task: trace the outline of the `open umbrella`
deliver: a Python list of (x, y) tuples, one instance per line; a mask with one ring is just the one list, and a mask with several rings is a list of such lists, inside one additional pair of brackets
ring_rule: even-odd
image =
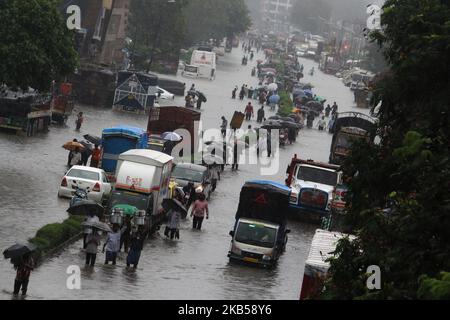
[(267, 119), (269, 120), (280, 120), (281, 117), (277, 115), (273, 116), (272, 116)]
[(309, 84), (307, 84), (303, 86), (303, 90), (312, 90), (313, 86)]
[(312, 97), (313, 95), (312, 91), (310, 90), (304, 90), (305, 95), (310, 96)]
[(272, 83), (268, 85), (268, 90), (270, 91), (274, 91), (278, 90), (278, 85), (276, 83)]
[(66, 143), (63, 146), (63, 148), (69, 151), (73, 151), (77, 149), (82, 149), (86, 148), (81, 144), (82, 143), (76, 142), (71, 141)]
[(307, 109), (308, 108), (314, 110), (318, 112), (322, 112), (324, 108), (322, 104), (316, 101), (311, 101), (306, 104)]
[(112, 230), (109, 226), (108, 224), (102, 222), (96, 221), (86, 221), (81, 224), (82, 226), (87, 227), (95, 228), (96, 229), (107, 232), (112, 232)]
[(221, 165), (224, 163), (224, 159), (221, 157), (217, 155), (208, 154), (203, 157), (204, 164), (205, 163), (208, 165), (218, 164)]
[(114, 206), (113, 210), (116, 209), (123, 212), (124, 215), (133, 216), (137, 214), (139, 210), (135, 206), (127, 205), (117, 205), (115, 206)]
[(99, 147), (102, 143), (102, 138), (88, 134), (83, 136), (85, 140), (86, 139), (89, 142), (95, 145), (99, 145)]
[(92, 154), (93, 148), (92, 144), (86, 141), (81, 141), (83, 142), (79, 142), (84, 146), (84, 148), (82, 152), (87, 154), (89, 156), (93, 155)]
[(104, 212), (104, 207), (94, 201), (90, 200), (83, 200), (76, 203), (67, 210), (68, 213), (74, 215), (80, 216), (87, 215), (91, 215), (102, 216)]
[(36, 250), (36, 246), (32, 244), (28, 243), (26, 244), (16, 244), (10, 247), (3, 252), (4, 258), (7, 259), (11, 258), (12, 259), (18, 258), (28, 253), (30, 253)]
[(278, 104), (280, 100), (281, 99), (279, 95), (273, 95), (269, 98), (269, 102), (274, 104)]
[(184, 205), (179, 201), (175, 199), (164, 199), (162, 205), (162, 206), (166, 211), (173, 210), (180, 212), (183, 218), (186, 218), (188, 212)]
[(269, 121), (265, 121), (261, 127), (263, 129), (279, 129), (283, 128), (283, 127), (279, 121), (271, 120), (267, 120)]
[(286, 121), (282, 121), (281, 124), (283, 127), (284, 128), (298, 129), (302, 129), (304, 127), (302, 126), (301, 125), (294, 122)]
[(281, 122), (282, 121), (289, 122), (295, 122), (295, 120), (294, 120), (290, 117), (280, 117)]
[(182, 139), (182, 137), (178, 134), (174, 132), (167, 132), (162, 135), (162, 138), (165, 140), (176, 142), (183, 140)]
[(207, 101), (207, 99), (205, 95), (201, 92), (197, 91), (197, 93), (196, 91), (197, 95), (202, 102), (206, 103)]

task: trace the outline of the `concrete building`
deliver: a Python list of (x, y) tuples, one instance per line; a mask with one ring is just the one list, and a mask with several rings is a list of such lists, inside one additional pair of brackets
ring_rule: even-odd
[(276, 32), (285, 32), (289, 30), (291, 11), (295, 0), (264, 0), (263, 15), (263, 20), (268, 28)]

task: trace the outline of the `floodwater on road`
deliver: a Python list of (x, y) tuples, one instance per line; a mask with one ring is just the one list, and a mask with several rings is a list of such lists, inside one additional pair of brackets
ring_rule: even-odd
[[(229, 264), (227, 254), (231, 240), (228, 234), (233, 225), (241, 188), (245, 181), (256, 179), (272, 180), (283, 183), (287, 166), (295, 153), (302, 158), (328, 162), (331, 135), (314, 129), (301, 130), (297, 144), (280, 149), (279, 171), (273, 176), (261, 176), (259, 167), (255, 165), (241, 165), (239, 172), (232, 172), (227, 168), (210, 203), (210, 219), (205, 222), (202, 232), (191, 231), (189, 219), (183, 226), (178, 241), (167, 241), (159, 232), (145, 244), (138, 270), (131, 272), (124, 270), (125, 256), (120, 256), (117, 267), (103, 266), (104, 254), (98, 253), (96, 269), (88, 271), (81, 268), (81, 290), (69, 290), (66, 285), (68, 277), (67, 268), (72, 265), (84, 266), (84, 255), (80, 252), (81, 242), (77, 242), (48, 260), (31, 274), (28, 299), (258, 299), (299, 299), (304, 264), (316, 226), (293, 221), (289, 222), (290, 233), (286, 252), (275, 269), (269, 270)], [(85, 121), (80, 133), (75, 131), (74, 116), (69, 119), (66, 127), (50, 127), (50, 133), (28, 138), (0, 132), (0, 240), (3, 249), (19, 241), (25, 241), (33, 236), (38, 229), (49, 223), (62, 222), (67, 216), (68, 200), (57, 199), (57, 189), (66, 170), (67, 152), (60, 146), (75, 138), (82, 140), (84, 134), (100, 135), (103, 128), (124, 124), (147, 128), (146, 116), (131, 115), (85, 106), (78, 106), (76, 111), (85, 112)], [(197, 89), (207, 94), (208, 101), (203, 107), (202, 113), (203, 129), (219, 128), (221, 115), (230, 120), (236, 109), (243, 112), (247, 101), (231, 100), (231, 90), (237, 85), (257, 86), (257, 79), (251, 76), (251, 70), (257, 62), (250, 62), (248, 66), (241, 66), (240, 62), (243, 54), (239, 47), (219, 59), (216, 81), (184, 79), (188, 88), (194, 82)], [(314, 92), (328, 99), (328, 103), (337, 102), (341, 111), (353, 111), (353, 94), (337, 78), (321, 73), (313, 61), (301, 59), (306, 74), (313, 65), (317, 70), (314, 76), (306, 75), (302, 82), (311, 82), (315, 87)], [(10, 299), (15, 273), (10, 262), (2, 259), (0, 263), (0, 299)], [(183, 97), (176, 98), (179, 105), (184, 105)]]

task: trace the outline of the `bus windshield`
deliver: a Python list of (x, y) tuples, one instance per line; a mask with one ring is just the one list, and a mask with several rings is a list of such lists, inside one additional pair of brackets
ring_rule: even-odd
[(273, 248), (275, 245), (277, 229), (259, 224), (253, 223), (240, 222), (238, 228), (236, 232), (236, 241), (242, 243), (262, 247), (269, 248)]
[(113, 208), (118, 205), (128, 205), (136, 207), (140, 211), (147, 211), (147, 207), (149, 203), (149, 196), (141, 194), (123, 191), (119, 191), (115, 190), (111, 197), (110, 208)]

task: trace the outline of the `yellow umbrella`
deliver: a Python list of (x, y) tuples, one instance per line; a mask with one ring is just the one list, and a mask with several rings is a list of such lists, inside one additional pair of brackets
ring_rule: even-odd
[(68, 142), (63, 145), (63, 148), (69, 151), (73, 151), (77, 149), (82, 149), (86, 148), (80, 143), (79, 142), (75, 142), (71, 141), (72, 142)]

